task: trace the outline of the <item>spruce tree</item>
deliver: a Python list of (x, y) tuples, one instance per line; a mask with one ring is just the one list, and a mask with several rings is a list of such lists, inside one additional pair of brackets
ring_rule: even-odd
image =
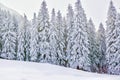
[(114, 54), (116, 51), (115, 45), (116, 39), (116, 32), (115, 31), (116, 27), (115, 27), (116, 13), (117, 13), (112, 1), (111, 0), (110, 4), (107, 16), (107, 21), (106, 22), (107, 26), (106, 33), (106, 52), (107, 66), (108, 70), (107, 70), (109, 74), (113, 74), (115, 72), (113, 72), (115, 68), (114, 67), (110, 67), (114, 65), (113, 61), (112, 63)]
[(72, 34), (74, 36), (72, 36), (74, 41), (73, 42), (71, 54), (75, 54), (70, 58), (74, 60), (72, 61), (71, 65), (72, 65), (71, 67), (84, 70), (90, 70), (90, 60), (88, 56), (90, 52), (88, 48), (89, 48), (88, 46), (88, 42), (87, 27), (87, 21), (86, 16), (82, 7), (81, 4), (80, 0), (77, 0), (76, 4), (75, 5), (75, 15), (74, 26), (74, 30)]
[[(2, 31), (4, 19), (4, 14), (1, 8), (0, 11), (0, 54), (2, 50)], [(0, 55), (1, 57), (1, 53)]]
[(63, 19), (63, 23), (62, 21), (63, 25), (63, 30), (64, 30), (63, 34), (64, 42), (63, 40), (64, 44), (63, 53), (62, 65), (66, 67), (68, 66), (68, 60), (67, 56), (68, 56), (67, 52), (68, 40), (67, 41), (68, 35), (67, 22), (65, 16)]
[(39, 43), (38, 41), (39, 45), (39, 53), (38, 54), (40, 63), (41, 62), (50, 62), (50, 39), (49, 41), (50, 33), (50, 29), (49, 16), (46, 2), (44, 0), (41, 5), (41, 8), (38, 14), (38, 26), (37, 24), (38, 28), (38, 32), (39, 36), (38, 34), (38, 39)]
[(3, 42), (2, 51), (2, 57), (6, 59), (16, 59), (16, 50), (15, 52), (16, 48), (16, 46), (15, 42), (16, 44), (16, 39), (15, 26), (13, 20), (13, 16), (9, 14), (11, 13), (7, 12), (6, 11), (4, 21), (4, 25), (2, 29), (2, 44)]
[(24, 29), (22, 25), (20, 28), (19, 26), (18, 33), (18, 38), (17, 39), (18, 43), (17, 56), (17, 60), (24, 61), (25, 60), (24, 55), (24, 42), (25, 44), (24, 37)]
[(18, 40), (18, 44), (17, 57), (18, 60), (29, 61), (30, 61), (30, 27), (31, 27), (30, 23), (27, 19), (27, 17), (24, 13), (24, 17), (23, 22), (21, 26), (21, 28), (19, 28), (19, 33)]
[(119, 75), (120, 73), (120, 14), (118, 14), (116, 18), (115, 24), (114, 37), (114, 42), (112, 46), (111, 47), (111, 52), (109, 56), (109, 68), (108, 66), (109, 71), (111, 74), (115, 74)]
[(63, 23), (63, 19), (60, 11), (58, 11), (57, 16), (57, 20), (56, 18), (57, 24), (57, 37), (58, 35), (57, 40), (57, 45), (58, 43), (57, 50), (57, 63), (58, 65), (62, 65), (63, 67), (63, 58), (64, 50), (63, 52), (64, 44), (64, 32)]
[(91, 71), (94, 72), (98, 72), (99, 70), (99, 59), (100, 57), (98, 51), (98, 46), (96, 40), (96, 36), (95, 27), (92, 20), (90, 19), (87, 26), (88, 28), (88, 34), (89, 44), (89, 48), (90, 52), (89, 56), (91, 64)]
[(57, 27), (56, 23), (57, 25), (56, 18), (55, 9), (52, 9), (52, 12), (50, 24), (50, 47), (51, 61), (52, 64), (57, 64), (57, 45), (58, 47), (57, 40), (58, 36), (57, 35)]
[(38, 46), (37, 42), (38, 40), (38, 36), (37, 23), (36, 13), (34, 13), (34, 16), (32, 22), (32, 26), (30, 31), (31, 35), (30, 44), (30, 61), (37, 61), (38, 53)]
[(67, 25), (67, 48), (66, 53), (67, 51), (67, 57), (66, 58), (68, 61), (67, 67), (71, 67), (72, 65), (71, 64), (72, 60), (71, 57), (75, 54), (71, 54), (71, 50), (73, 50), (71, 48), (73, 43), (73, 39), (72, 36), (73, 38), (72, 34), (73, 30), (74, 18), (74, 12), (71, 5), (69, 3), (68, 8), (67, 12), (68, 10), (67, 15), (67, 23), (66, 21)]
[(23, 25), (24, 31), (24, 60), (26, 61), (30, 61), (30, 31), (31, 25), (27, 18), (27, 17), (24, 13), (24, 21)]
[(106, 50), (106, 45), (105, 38), (106, 40), (105, 35), (105, 30), (102, 23), (100, 23), (99, 28), (97, 32), (97, 36), (98, 50), (100, 58), (99, 61), (100, 63), (99, 68), (99, 72), (104, 73), (106, 73), (106, 57), (105, 59), (106, 53), (105, 54)]

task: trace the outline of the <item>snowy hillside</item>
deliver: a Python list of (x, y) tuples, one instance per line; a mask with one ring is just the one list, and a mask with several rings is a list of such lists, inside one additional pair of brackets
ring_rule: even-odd
[(115, 76), (105, 75), (93, 73), (85, 72), (77, 70), (61, 67), (53, 65), (42, 63), (38, 63), (26, 62), (14, 61), (4, 60), (0, 59), (0, 80), (120, 80), (120, 76)]
[(9, 11), (11, 15), (15, 16), (19, 22), (20, 21), (24, 18), (21, 16), (21, 15), (14, 10), (7, 7), (1, 3), (0, 4), (0, 9), (7, 11)]

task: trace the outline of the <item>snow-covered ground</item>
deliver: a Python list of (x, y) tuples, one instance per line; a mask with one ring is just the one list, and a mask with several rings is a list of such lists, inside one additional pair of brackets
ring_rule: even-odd
[(4, 60), (0, 59), (0, 80), (120, 80), (120, 76), (107, 75), (103, 74), (91, 73), (78, 70), (67, 68), (62, 67), (54, 65), (43, 63), (38, 63), (28, 62), (14, 61)]

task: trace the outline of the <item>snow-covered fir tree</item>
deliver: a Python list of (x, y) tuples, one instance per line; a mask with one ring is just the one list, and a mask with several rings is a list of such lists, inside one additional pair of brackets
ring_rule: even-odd
[(73, 34), (72, 36), (74, 41), (73, 42), (72, 48), (70, 49), (72, 49), (71, 54), (75, 54), (72, 56), (71, 55), (71, 59), (73, 59), (71, 62), (72, 67), (71, 65), (71, 67), (84, 70), (90, 70), (90, 60), (88, 56), (90, 53), (88, 45), (88, 41), (87, 28), (87, 21), (86, 16), (82, 7), (81, 4), (80, 0), (77, 0), (76, 4), (75, 2), (75, 15), (74, 26), (74, 30), (72, 34)]
[(74, 59), (71, 59), (71, 55), (72, 56), (75, 54), (71, 54), (71, 50), (73, 50), (71, 48), (73, 43), (73, 39), (72, 36), (73, 38), (72, 34), (73, 30), (74, 18), (74, 12), (71, 5), (69, 3), (68, 8), (67, 12), (68, 10), (67, 15), (67, 23), (66, 21), (67, 25), (67, 48), (66, 53), (67, 51), (67, 57), (66, 58), (68, 61), (67, 67), (73, 66), (71, 65), (71, 61)]
[(24, 51), (24, 42), (25, 44), (24, 39), (24, 33), (23, 22), (21, 25), (23, 26), (19, 26), (18, 33), (18, 38), (17, 39), (18, 43), (17, 56), (17, 60), (24, 61), (25, 60), (24, 57), (25, 56)]
[(30, 59), (30, 31), (31, 25), (27, 18), (27, 17), (24, 13), (24, 20), (23, 24), (24, 32), (24, 59), (25, 61), (29, 61)]
[(37, 44), (38, 40), (38, 36), (37, 23), (36, 13), (34, 13), (34, 16), (32, 22), (32, 26), (30, 31), (31, 35), (30, 44), (30, 61), (37, 61), (38, 56), (37, 52), (38, 54), (38, 42)]
[(56, 18), (57, 24), (57, 37), (58, 35), (57, 40), (57, 45), (58, 43), (57, 50), (57, 63), (58, 65), (62, 65), (63, 67), (63, 58), (64, 50), (63, 52), (64, 44), (64, 32), (63, 23), (63, 19), (60, 11), (58, 11), (57, 16), (57, 20)]
[(117, 12), (111, 0), (107, 16), (106, 27), (107, 25), (106, 32), (105, 30), (102, 24), (102, 22), (99, 26), (98, 32), (96, 34), (95, 29), (95, 27), (91, 19), (89, 20), (87, 25), (87, 20), (86, 15), (83, 8), (82, 7), (80, 0), (78, 0), (75, 4), (75, 11), (73, 11), (72, 5), (68, 4), (67, 15), (64, 17), (62, 17), (62, 13), (59, 11), (55, 15), (55, 9), (52, 10), (51, 18), (49, 22), (49, 14), (46, 2), (43, 0), (37, 18), (35, 12), (33, 18), (31, 22), (28, 20), (26, 15), (24, 13), (24, 17), (21, 17), (21, 19), (17, 19), (19, 15), (14, 15), (14, 11), (13, 10), (13, 15), (11, 9), (9, 13), (9, 11), (0, 8), (0, 58), (2, 58), (12, 60), (31, 61), (36, 62), (49, 63), (67, 67), (83, 70), (88, 71), (104, 73), (115, 74), (120, 75), (120, 14), (117, 14)]
[(24, 13), (24, 19), (22, 24), (20, 29), (19, 27), (19, 31), (18, 42), (17, 58), (18, 57), (17, 59), (19, 60), (30, 61), (30, 31), (31, 25), (29, 21), (28, 22), (27, 17)]
[(65, 17), (64, 16), (63, 20), (62, 24), (63, 22), (63, 27), (64, 33), (63, 34), (64, 42), (63, 40), (64, 44), (63, 53), (62, 65), (67, 67), (68, 66), (68, 62), (67, 55), (68, 57), (67, 52), (68, 39), (67, 41), (68, 35), (67, 22)]
[[(18, 34), (20, 34), (18, 33), (18, 29), (19, 29), (20, 22), (18, 22), (18, 20), (16, 19), (16, 16), (13, 15), (13, 19), (12, 20), (13, 20), (14, 30), (16, 34), (16, 41), (15, 41), (16, 48), (15, 51), (17, 53), (17, 49), (18, 49), (18, 40), (17, 39), (18, 39)], [(17, 56), (17, 55), (16, 55)], [(16, 58), (17, 58), (17, 57)]]
[(111, 74), (117, 74), (118, 75), (119, 74), (120, 76), (120, 14), (118, 14), (116, 18), (115, 25), (115, 29), (113, 33), (114, 33), (113, 37), (114, 36), (113, 40), (114, 38), (113, 43), (113, 44), (114, 45), (110, 46), (111, 48), (111, 52), (110, 50), (111, 53), (109, 55), (109, 64), (108, 69)]
[(105, 30), (102, 23), (100, 23), (99, 28), (97, 32), (97, 37), (98, 49), (100, 58), (99, 61), (100, 63), (99, 68), (99, 72), (102, 73), (106, 73), (106, 60), (105, 55), (106, 57), (105, 53), (106, 55), (106, 45), (105, 38), (106, 40), (105, 35)]
[(106, 33), (106, 53), (107, 65), (108, 71), (107, 69), (108, 73), (113, 74), (114, 74), (115, 66), (114, 68), (115, 63), (112, 61), (114, 61), (113, 58), (116, 51), (115, 42), (116, 44), (116, 35), (115, 28), (116, 30), (115, 24), (116, 16), (117, 12), (114, 6), (112, 1), (111, 0), (110, 4), (107, 16), (107, 21), (106, 22), (107, 26)]
[(41, 5), (41, 8), (38, 14), (38, 26), (37, 24), (38, 28), (38, 32), (39, 36), (38, 35), (39, 47), (39, 54), (38, 52), (39, 56), (38, 54), (39, 58), (39, 61), (42, 62), (49, 62), (51, 58), (50, 57), (50, 39), (49, 41), (50, 33), (50, 29), (49, 16), (46, 2), (44, 0)]
[(57, 24), (56, 19), (55, 9), (52, 9), (52, 12), (50, 24), (50, 47), (51, 61), (52, 64), (57, 64), (57, 45), (58, 47), (57, 40), (58, 36), (57, 35), (57, 27), (56, 22)]
[(88, 32), (87, 30), (88, 34), (89, 44), (89, 48), (90, 54), (89, 55), (91, 66), (91, 71), (94, 72), (98, 72), (99, 70), (99, 60), (100, 56), (99, 58), (98, 48), (96, 40), (96, 36), (95, 27), (92, 20), (90, 19), (87, 26), (88, 28)]
[(16, 39), (15, 26), (13, 21), (13, 17), (12, 14), (11, 16), (9, 12), (5, 12), (4, 15), (5, 15), (4, 20), (4, 24), (3, 22), (4, 26), (2, 26), (2, 46), (3, 44), (2, 49), (2, 57), (6, 59), (16, 59)]
[[(2, 49), (2, 30), (1, 30), (3, 26), (3, 23), (4, 17), (2, 9), (0, 9), (0, 53), (1, 53)], [(1, 55), (1, 54), (0, 54), (0, 55)]]

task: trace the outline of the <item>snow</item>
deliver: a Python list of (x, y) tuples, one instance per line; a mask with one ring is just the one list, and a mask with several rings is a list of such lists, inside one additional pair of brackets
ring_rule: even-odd
[(5, 11), (9, 11), (12, 16), (16, 16), (15, 17), (19, 23), (19, 26), (21, 26), (23, 22), (23, 16), (19, 14), (19, 13), (12, 9), (7, 7), (1, 3), (0, 4), (0, 9)]
[(11, 12), (9, 13), (16, 17), (18, 21), (24, 20), (23, 19), (22, 15), (21, 15), (17, 12), (16, 11), (5, 6), (1, 3), (0, 4), (0, 9), (7, 11)]
[(54, 65), (43, 63), (36, 63), (30, 62), (14, 61), (0, 59), (0, 79), (3, 80), (120, 80), (120, 76), (112, 75), (101, 74), (86, 72), (78, 70), (67, 68), (62, 67)]

